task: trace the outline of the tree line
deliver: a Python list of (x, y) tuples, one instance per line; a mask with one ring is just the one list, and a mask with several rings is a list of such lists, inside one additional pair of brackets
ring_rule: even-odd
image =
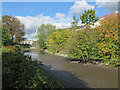
[[(107, 14), (100, 19), (100, 26), (97, 27), (93, 29), (87, 27), (82, 30), (80, 30), (76, 31), (76, 30), (78, 27), (77, 25), (78, 21), (75, 16), (73, 16), (73, 20), (71, 23), (71, 28), (65, 28), (64, 30), (60, 29), (58, 29), (56, 30), (55, 26), (51, 25), (49, 26), (54, 27), (53, 29), (47, 27), (45, 27), (50, 25), (40, 25), (42, 26), (38, 28), (38, 32), (37, 39), (38, 37), (38, 42), (37, 42), (40, 49), (46, 49), (50, 52), (54, 54), (55, 53), (59, 53), (66, 54), (68, 57), (73, 58), (74, 58), (85, 61), (86, 62), (90, 60), (95, 61), (95, 62), (98, 61), (103, 63), (106, 65), (120, 66), (119, 65), (119, 59), (118, 61), (119, 53), (119, 46), (120, 44), (118, 38), (119, 35), (118, 32), (119, 27), (117, 21), (118, 23), (118, 18), (119, 14), (118, 13), (114, 14), (112, 11), (111, 13)], [(98, 19), (99, 18), (95, 16), (95, 11), (89, 10), (84, 12), (82, 16), (80, 17), (82, 22), (83, 23), (87, 26), (88, 25), (94, 25), (94, 24)], [(51, 32), (47, 36), (47, 32), (50, 30)], [(46, 33), (42, 33), (40, 32), (44, 32), (45, 31)], [(43, 37), (44, 35), (45, 37), (45, 38)], [(102, 19), (103, 18), (105, 19)]]
[[(43, 24), (39, 27), (38, 28), (38, 33), (36, 37), (38, 39), (37, 42), (39, 46), (39, 48), (44, 49), (46, 49), (47, 48), (46, 43), (45, 43), (47, 39), (50, 35), (52, 33), (56, 31), (56, 30), (60, 31), (62, 29), (56, 29), (56, 26), (55, 26), (51, 24), (46, 24), (48, 25)], [(87, 26), (88, 25), (94, 25), (95, 22), (98, 21), (99, 18), (95, 16), (95, 10), (89, 9), (91, 10), (85, 10), (85, 13), (84, 11), (83, 15), (80, 16), (80, 18), (82, 22), (83, 23)], [(78, 25), (78, 20), (80, 19), (76, 19), (76, 16), (73, 16), (73, 21), (72, 19), (70, 30), (75, 30), (80, 28)]]

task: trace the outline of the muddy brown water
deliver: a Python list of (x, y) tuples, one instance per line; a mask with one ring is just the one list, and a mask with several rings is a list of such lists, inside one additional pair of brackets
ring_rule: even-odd
[(30, 52), (26, 52), (25, 55), (29, 55), (33, 58), (39, 61), (42, 61), (44, 65), (42, 67), (45, 72), (49, 75), (56, 79), (64, 84), (66, 88), (117, 88), (118, 86), (118, 69), (112, 68), (114, 67), (101, 66), (97, 65), (93, 65), (89, 64), (90, 65), (85, 64), (73, 63), (71, 63), (71, 61), (63, 57), (54, 55), (52, 54), (41, 52), (32, 51)]

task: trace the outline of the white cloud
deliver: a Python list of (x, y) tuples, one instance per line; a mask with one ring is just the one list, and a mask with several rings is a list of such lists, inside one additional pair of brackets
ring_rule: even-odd
[(96, 2), (119, 2), (120, 0), (96, 0)]
[(114, 11), (118, 11), (118, 3), (120, 0), (96, 0), (96, 4), (98, 5), (98, 8), (103, 7), (106, 9), (108, 9)]
[(82, 0), (84, 1), (76, 1), (74, 5), (70, 8), (70, 13), (74, 15), (80, 15), (86, 10), (90, 9), (94, 9), (94, 6), (93, 5), (89, 5), (86, 1)]
[(29, 40), (37, 39), (35, 38), (36, 34), (34, 33), (30, 34), (25, 34), (27, 35), (23, 36)]
[(61, 13), (56, 13), (55, 19), (56, 21), (56, 25), (59, 27), (63, 26), (61, 27), (66, 26), (68, 25), (68, 24), (72, 19), (72, 17), (71, 16), (67, 16)]
[(22, 23), (25, 25), (25, 31), (28, 35), (29, 34), (33, 32), (35, 32), (36, 28), (38, 28), (38, 26), (42, 25), (40, 24), (54, 23), (54, 20), (48, 16), (44, 16), (41, 14), (42, 15), (38, 15), (34, 17), (30, 16), (22, 17), (24, 16), (16, 16), (21, 22)]
[(39, 26), (40, 27), (41, 24), (52, 24), (56, 26), (57, 28), (68, 27), (71, 25), (71, 21), (72, 17), (64, 15), (65, 14), (60, 13), (56, 13), (56, 16), (53, 18), (52, 18), (49, 16), (45, 16), (42, 14), (35, 16), (36, 17), (30, 16), (25, 16), (27, 17), (20, 16), (16, 16), (21, 22), (22, 23), (23, 23), (25, 27), (24, 31), (25, 29), (26, 36), (25, 37), (29, 39), (34, 39), (36, 35), (36, 30)]
[(54, 17), (59, 18), (64, 18), (66, 16), (64, 14), (60, 13), (56, 13), (56, 16)]

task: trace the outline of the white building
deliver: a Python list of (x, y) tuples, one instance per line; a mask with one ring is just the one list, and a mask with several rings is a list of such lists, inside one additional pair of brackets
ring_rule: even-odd
[(36, 41), (30, 40), (24, 40), (26, 41), (21, 41), (20, 44), (28, 44), (32, 45), (35, 44)]
[(99, 26), (100, 26), (100, 25), (99, 21), (98, 21), (93, 24), (95, 25), (90, 25), (91, 28), (95, 28)]

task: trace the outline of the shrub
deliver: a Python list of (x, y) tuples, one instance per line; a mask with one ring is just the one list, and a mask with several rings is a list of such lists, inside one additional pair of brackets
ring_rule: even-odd
[(18, 45), (13, 45), (15, 46), (9, 45), (11, 46), (2, 46), (2, 53), (13, 53), (17, 52), (21, 50), (21, 47)]
[(5, 31), (1, 26), (0, 28), (0, 32), (2, 32), (1, 37), (2, 35), (1, 39), (2, 37), (2, 45), (7, 46), (7, 45), (11, 45), (12, 43), (12, 38), (10, 34)]
[(84, 30), (76, 31), (73, 37), (69, 39), (69, 43), (67, 44), (66, 45), (67, 49), (66, 49), (69, 56), (75, 58), (82, 58), (84, 60), (91, 58), (97, 59), (95, 58), (97, 58), (97, 54), (96, 39), (96, 35), (95, 37), (96, 31), (91, 29), (90, 29), (86, 29)]
[(73, 37), (69, 39), (69, 42), (66, 47), (67, 47), (67, 52), (69, 56), (76, 58), (82, 58), (83, 60), (90, 59), (96, 59), (103, 60), (106, 65), (113, 64), (111, 65), (118, 66), (119, 64), (118, 58), (119, 56), (119, 46), (120, 44), (118, 38), (119, 34), (118, 36), (118, 28), (119, 30), (118, 23), (118, 14), (113, 14), (113, 12), (111, 12), (111, 13), (101, 17), (105, 19), (101, 19), (100, 22), (101, 26), (98, 27), (94, 29), (88, 29), (86, 28), (85, 30), (77, 31), (76, 32)]
[(111, 11), (111, 13), (109, 14), (105, 14), (107, 15), (100, 17), (105, 19), (101, 19), (100, 22), (101, 26), (97, 27), (96, 30), (98, 33), (97, 32), (98, 38), (98, 46), (99, 52), (98, 52), (100, 57), (104, 60), (105, 64), (111, 64), (118, 65), (119, 61), (118, 63), (119, 50), (119, 46), (120, 44), (118, 39), (119, 35), (118, 34), (118, 30), (120, 27), (119, 25), (118, 27), (118, 14), (119, 13), (115, 14)]
[(57, 30), (57, 31), (52, 33), (47, 39), (46, 44), (48, 48), (48, 50), (54, 53), (58, 52), (63, 51), (65, 47), (64, 47), (66, 43), (68, 43), (69, 36), (70, 38), (72, 35), (72, 31), (68, 29), (64, 29), (66, 30)]
[(32, 61), (31, 57), (27, 56), (26, 57), (23, 53), (19, 52), (14, 52), (16, 53), (3, 53), (2, 56), (2, 60), (3, 58), (2, 63), (3, 66), (2, 71), (2, 77), (3, 75), (2, 80), (3, 85), (2, 87), (3, 89), (14, 88), (22, 88), (20, 89), (25, 88), (63, 88), (63, 85), (62, 87), (61, 83), (56, 82), (55, 80), (48, 76), (44, 73), (41, 67), (41, 63), (39, 63), (36, 61)]
[(120, 25), (118, 25), (119, 15), (118, 13), (114, 14), (111, 10), (111, 13), (109, 14), (104, 15), (106, 16), (101, 16), (102, 19), (98, 22), (100, 22), (100, 26), (99, 26), (94, 29), (86, 28), (82, 30), (78, 31), (70, 31), (69, 29), (61, 30), (57, 30), (57, 31), (52, 33), (47, 39), (46, 44), (48, 48), (49, 51), (54, 53), (61, 52), (65, 52), (66, 55), (66, 53), (71, 57), (76, 58), (80, 58), (84, 60), (93, 59), (101, 60), (107, 65), (111, 64), (111, 65), (115, 66), (119, 66), (119, 62), (118, 58), (120, 53), (119, 52), (119, 46), (120, 44), (118, 39), (119, 35), (118, 33), (118, 29), (120, 29)]

